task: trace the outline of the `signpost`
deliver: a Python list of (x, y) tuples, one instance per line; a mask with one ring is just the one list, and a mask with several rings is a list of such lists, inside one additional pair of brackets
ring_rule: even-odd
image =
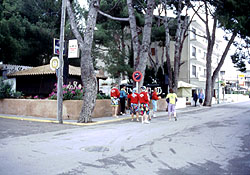
[(63, 124), (63, 94), (62, 90), (63, 80), (63, 67), (64, 63), (63, 59), (63, 55), (64, 37), (65, 20), (66, 14), (66, 0), (62, 0), (61, 20), (60, 30), (59, 53), (59, 58), (60, 62), (58, 72), (57, 89), (57, 118), (60, 124)]
[(52, 57), (52, 59), (50, 61), (50, 69), (53, 71), (57, 70), (60, 66), (60, 62), (58, 57)]
[(132, 76), (133, 80), (136, 82), (136, 86), (138, 93), (139, 91), (138, 82), (140, 82), (142, 80), (143, 76), (141, 72), (139, 71), (135, 71)]

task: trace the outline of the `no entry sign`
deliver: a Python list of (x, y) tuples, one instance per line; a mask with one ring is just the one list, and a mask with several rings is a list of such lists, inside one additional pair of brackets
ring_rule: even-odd
[(133, 80), (137, 82), (141, 81), (141, 80), (143, 77), (142, 73), (139, 71), (135, 71), (132, 76)]

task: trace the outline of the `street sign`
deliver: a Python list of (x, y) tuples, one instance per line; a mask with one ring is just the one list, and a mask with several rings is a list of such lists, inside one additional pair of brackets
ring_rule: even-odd
[(79, 54), (78, 43), (76, 39), (72, 40), (69, 40), (68, 49), (68, 58), (78, 58), (79, 56)]
[(60, 64), (59, 58), (57, 57), (52, 57), (52, 59), (50, 61), (50, 67), (52, 71), (54, 71), (59, 68)]
[(135, 71), (132, 76), (133, 80), (137, 82), (140, 82), (143, 77), (142, 73), (139, 71)]
[[(60, 40), (55, 38), (54, 37), (53, 48), (53, 54), (55, 55), (59, 55), (60, 45)], [(65, 55), (65, 44), (63, 50), (63, 55)]]

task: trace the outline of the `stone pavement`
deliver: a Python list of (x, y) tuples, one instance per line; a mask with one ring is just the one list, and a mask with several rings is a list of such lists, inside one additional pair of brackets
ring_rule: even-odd
[[(125, 120), (131, 120), (131, 118), (130, 114), (125, 114), (127, 115), (119, 115), (119, 118), (115, 118), (111, 116), (96, 118), (92, 118), (93, 122), (91, 123), (77, 123), (77, 120), (69, 120), (65, 119), (63, 122), (63, 124), (76, 125), (83, 126), (87, 126), (101, 124), (116, 122), (122, 121)], [(58, 120), (54, 118), (35, 117), (33, 116), (23, 116), (4, 114), (0, 114), (0, 118), (12, 119), (19, 120), (31, 121), (38, 122), (54, 123), (58, 123)], [(192, 106), (188, 106), (186, 108), (176, 109), (177, 115), (178, 118), (178, 114), (185, 113), (187, 113), (204, 109), (208, 108), (210, 107), (198, 106), (196, 107)], [(168, 115), (166, 111), (161, 111), (156, 113), (156, 117), (167, 117), (167, 115)]]

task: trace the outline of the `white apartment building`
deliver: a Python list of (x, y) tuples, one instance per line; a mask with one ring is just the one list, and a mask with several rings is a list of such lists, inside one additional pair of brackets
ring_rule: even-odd
[[(208, 40), (201, 36), (206, 36), (206, 32), (204, 27), (196, 21), (193, 21), (190, 26), (190, 31), (188, 36), (184, 44), (185, 46), (183, 47), (182, 56), (182, 60), (184, 63), (181, 67), (179, 79), (186, 82), (197, 86), (198, 89), (205, 89), (206, 79), (206, 63), (207, 45), (207, 41)], [(220, 40), (216, 40), (212, 57), (212, 71), (215, 69), (221, 56), (220, 48), (219, 46), (221, 42)]]
[[(189, 34), (186, 39), (183, 46), (180, 71), (179, 80), (197, 86), (196, 90), (197, 89), (205, 89), (206, 79), (206, 64), (207, 44), (207, 40), (203, 37), (201, 36), (206, 36), (205, 25), (204, 27), (197, 21), (193, 21), (190, 26), (189, 30)], [(217, 39), (214, 46), (214, 49), (212, 57), (212, 71), (217, 67), (219, 59), (220, 59), (222, 54), (220, 48), (221, 41)], [(152, 58), (156, 59), (156, 54), (160, 57), (164, 56), (164, 59), (158, 63), (162, 64), (162, 61), (165, 62), (166, 60), (165, 54), (162, 55), (162, 49), (158, 48), (156, 49), (154, 48), (155, 44), (152, 44), (152, 49), (158, 53), (152, 54)], [(170, 46), (170, 50), (171, 64), (173, 67), (174, 63), (174, 53), (175, 49), (174, 46), (175, 42), (171, 41)]]

